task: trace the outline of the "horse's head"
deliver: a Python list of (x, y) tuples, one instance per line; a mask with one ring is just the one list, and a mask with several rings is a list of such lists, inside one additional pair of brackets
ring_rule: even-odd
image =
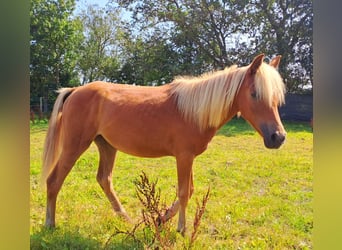
[(272, 60), (269, 64), (263, 63), (264, 55), (262, 54), (254, 58), (253, 62), (248, 66), (244, 79), (241, 85), (237, 100), (238, 109), (242, 117), (248, 121), (264, 139), (264, 143), (267, 148), (279, 148), (285, 140), (286, 133), (278, 113), (278, 106), (284, 102), (284, 97), (285, 87), (281, 77), (277, 71), (280, 60), (280, 56), (278, 56)]

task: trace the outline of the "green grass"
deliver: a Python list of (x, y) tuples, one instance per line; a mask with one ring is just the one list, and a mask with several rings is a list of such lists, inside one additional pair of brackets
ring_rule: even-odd
[[(312, 249), (313, 213), (313, 135), (308, 124), (298, 123), (284, 123), (288, 134), (286, 142), (279, 150), (270, 150), (265, 148), (261, 137), (242, 119), (234, 119), (222, 128), (213, 139), (206, 152), (195, 159), (194, 166), (194, 178), (195, 192), (188, 205), (187, 216), (188, 233), (184, 238), (176, 233), (177, 217), (172, 219), (171, 232), (174, 249), (181, 249), (187, 246), (196, 207), (196, 200), (201, 200), (210, 185), (211, 193), (200, 226), (197, 240), (193, 245), (193, 249)], [(96, 181), (98, 158), (96, 147), (92, 145), (81, 157), (67, 178), (58, 197), (56, 218), (57, 228), (52, 230), (44, 229), (46, 195), (39, 185), (41, 166), (41, 156), (47, 124), (42, 123), (31, 126), (30, 204), (31, 208), (30, 221), (31, 249), (144, 249), (144, 245), (122, 234), (113, 236), (117, 227), (121, 230), (130, 230), (134, 225), (125, 222), (115, 215), (107, 199)], [(174, 200), (176, 195), (176, 174), (175, 159), (171, 157), (152, 159), (138, 158), (120, 153), (117, 157), (114, 173), (114, 188), (130, 216), (136, 220), (140, 219), (142, 206), (136, 196), (134, 182), (143, 170), (153, 180), (158, 179), (162, 200), (170, 205)], [(138, 232), (138, 237), (144, 237), (142, 232)]]

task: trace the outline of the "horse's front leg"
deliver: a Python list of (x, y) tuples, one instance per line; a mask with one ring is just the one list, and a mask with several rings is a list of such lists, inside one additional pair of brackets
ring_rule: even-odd
[[(180, 203), (178, 199), (167, 209), (167, 210), (163, 217), (162, 217), (160, 222), (164, 223), (176, 215), (179, 210), (179, 207)], [(190, 192), (189, 199), (190, 199), (193, 193), (194, 189), (193, 180), (193, 175), (191, 170), (190, 181)]]
[[(184, 154), (176, 158), (177, 162), (178, 189), (178, 199), (175, 203), (171, 209), (179, 210), (179, 215), (177, 231), (184, 234), (186, 230), (186, 209), (188, 201), (192, 194), (193, 190), (192, 171), (192, 167), (194, 156), (192, 155), (184, 155)], [(178, 211), (174, 211), (175, 214)]]

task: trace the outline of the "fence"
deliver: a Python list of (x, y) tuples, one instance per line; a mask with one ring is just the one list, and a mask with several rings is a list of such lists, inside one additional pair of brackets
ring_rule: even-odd
[(282, 120), (291, 121), (303, 121), (307, 122), (311, 121), (311, 120), (313, 116), (313, 98), (312, 94), (287, 94), (286, 97), (285, 105), (284, 105), (279, 108), (279, 112), (282, 119)]
[(33, 123), (36, 120), (43, 120), (47, 121), (49, 119), (52, 108), (54, 103), (52, 101), (48, 101), (47, 98), (39, 97), (35, 98), (31, 98), (30, 103), (30, 119)]
[[(285, 105), (281, 106), (279, 109), (280, 116), (282, 120), (291, 121), (300, 121), (307, 122), (312, 120), (313, 114), (313, 101), (312, 94), (287, 94), (286, 97)], [(49, 103), (41, 99), (37, 102), (31, 103), (31, 111), (33, 111), (36, 116), (40, 116), (49, 117), (49, 114), (53, 106), (53, 103)]]

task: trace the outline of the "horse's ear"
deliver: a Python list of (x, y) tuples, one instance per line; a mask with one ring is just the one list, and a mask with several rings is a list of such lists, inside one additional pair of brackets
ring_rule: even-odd
[(250, 66), (249, 69), (249, 70), (251, 74), (255, 74), (263, 62), (264, 58), (264, 54), (261, 54), (257, 56), (253, 59), (253, 61)]
[(278, 70), (281, 57), (283, 56), (279, 55), (277, 56), (271, 60), (272, 61), (268, 64), (270, 65), (277, 69)]

